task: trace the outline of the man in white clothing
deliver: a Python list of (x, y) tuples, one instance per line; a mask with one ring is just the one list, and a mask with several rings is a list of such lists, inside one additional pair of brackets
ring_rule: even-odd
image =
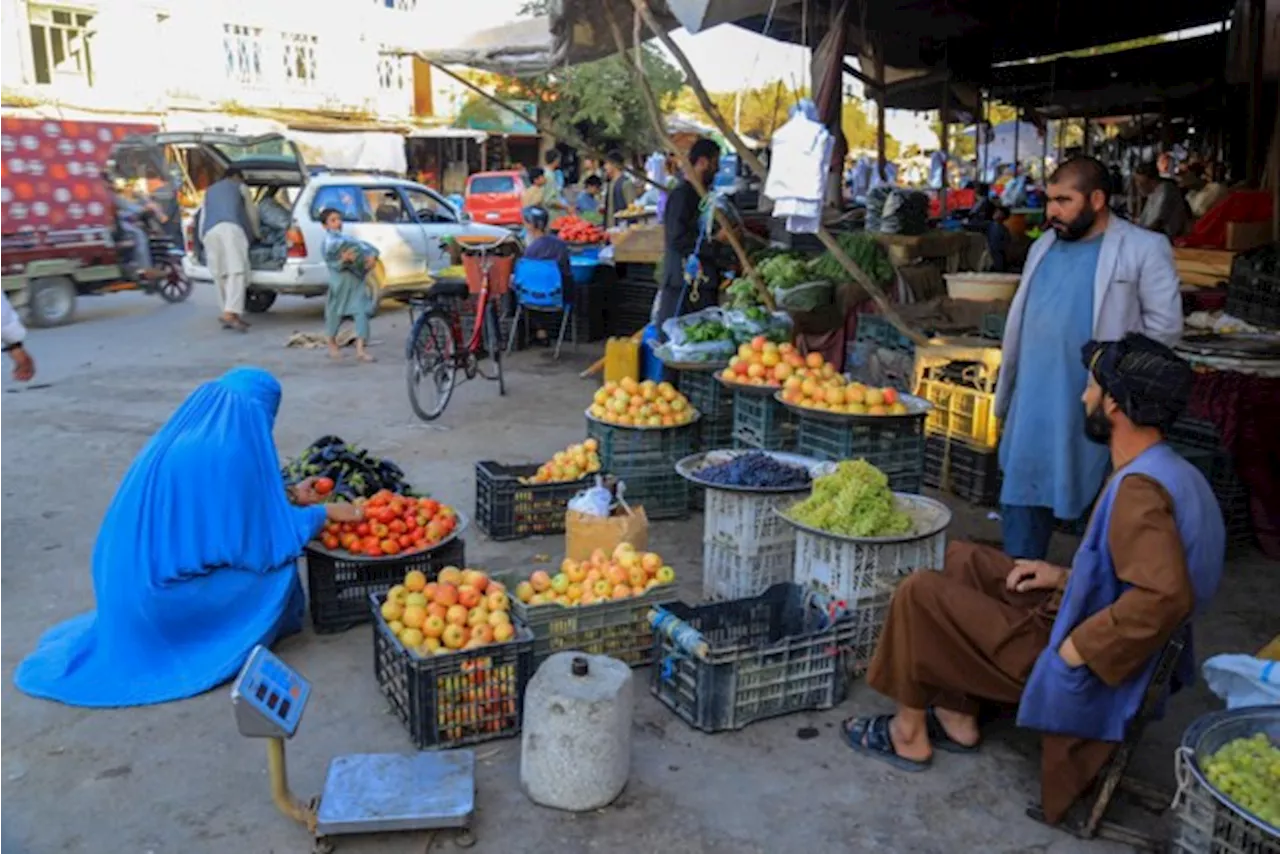
[(2, 328), (3, 351), (8, 353), (14, 364), (13, 376), (17, 380), (23, 382), (31, 380), (35, 373), (34, 361), (24, 346), (26, 330), (17, 313), (12, 306), (6, 295), (3, 295), (2, 314), (0, 321)]
[(244, 180), (239, 170), (232, 168), (206, 190), (203, 208), (200, 218), (200, 230), (209, 269), (219, 289), (223, 311), (220, 319), (224, 328), (242, 332), (247, 331), (248, 325), (242, 318), (250, 269), (249, 256), (249, 237), (255, 230), (243, 192)]

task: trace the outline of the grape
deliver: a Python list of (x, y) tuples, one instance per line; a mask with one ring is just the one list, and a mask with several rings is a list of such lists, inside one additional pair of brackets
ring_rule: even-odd
[(810, 477), (808, 471), (800, 467), (779, 462), (768, 454), (752, 451), (725, 462), (706, 467), (697, 472), (698, 479), (711, 484), (761, 488), (779, 488), (802, 487), (810, 483)]
[(887, 478), (880, 470), (864, 460), (839, 462), (835, 473), (816, 479), (810, 498), (792, 508), (789, 513), (794, 519), (813, 528), (846, 536), (863, 537), (891, 536), (910, 532), (912, 527), (909, 516), (896, 508)]
[(1203, 770), (1209, 782), (1233, 802), (1273, 826), (1280, 826), (1280, 750), (1264, 732), (1240, 738), (1227, 743), (1206, 760)]

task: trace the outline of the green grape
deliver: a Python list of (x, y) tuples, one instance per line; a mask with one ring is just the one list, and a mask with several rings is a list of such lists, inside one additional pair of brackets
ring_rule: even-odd
[(1252, 736), (1239, 738), (1224, 745), (1204, 762), (1203, 770), (1210, 783), (1234, 802), (1273, 826), (1280, 826), (1280, 750), (1264, 732)]
[(789, 512), (798, 521), (816, 529), (847, 536), (862, 537), (891, 536), (911, 532), (911, 518), (896, 508), (886, 475), (862, 459), (839, 463), (835, 472), (815, 480), (811, 496)]

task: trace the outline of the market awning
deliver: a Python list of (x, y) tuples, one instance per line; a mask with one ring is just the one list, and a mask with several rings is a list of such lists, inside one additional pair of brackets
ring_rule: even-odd
[(417, 128), (406, 135), (409, 139), (464, 139), (479, 143), (484, 142), (489, 135), (486, 131), (467, 128), (446, 127)]
[(1227, 37), (1224, 32), (1173, 41), (1125, 51), (1086, 57), (1064, 58), (1046, 62), (1009, 65), (992, 69), (991, 96), (997, 100), (1038, 110), (1047, 115), (1096, 115), (1139, 112), (1206, 94), (1219, 85), (1224, 71), (1227, 52)]

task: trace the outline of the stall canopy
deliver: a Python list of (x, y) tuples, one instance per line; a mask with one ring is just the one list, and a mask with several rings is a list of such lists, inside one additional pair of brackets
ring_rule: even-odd
[(1219, 86), (1223, 76), (1227, 53), (1227, 35), (1220, 32), (1204, 36), (1173, 41), (1108, 54), (1002, 66), (992, 69), (991, 98), (1029, 108), (1051, 116), (1077, 116), (1131, 114), (1206, 95)]

